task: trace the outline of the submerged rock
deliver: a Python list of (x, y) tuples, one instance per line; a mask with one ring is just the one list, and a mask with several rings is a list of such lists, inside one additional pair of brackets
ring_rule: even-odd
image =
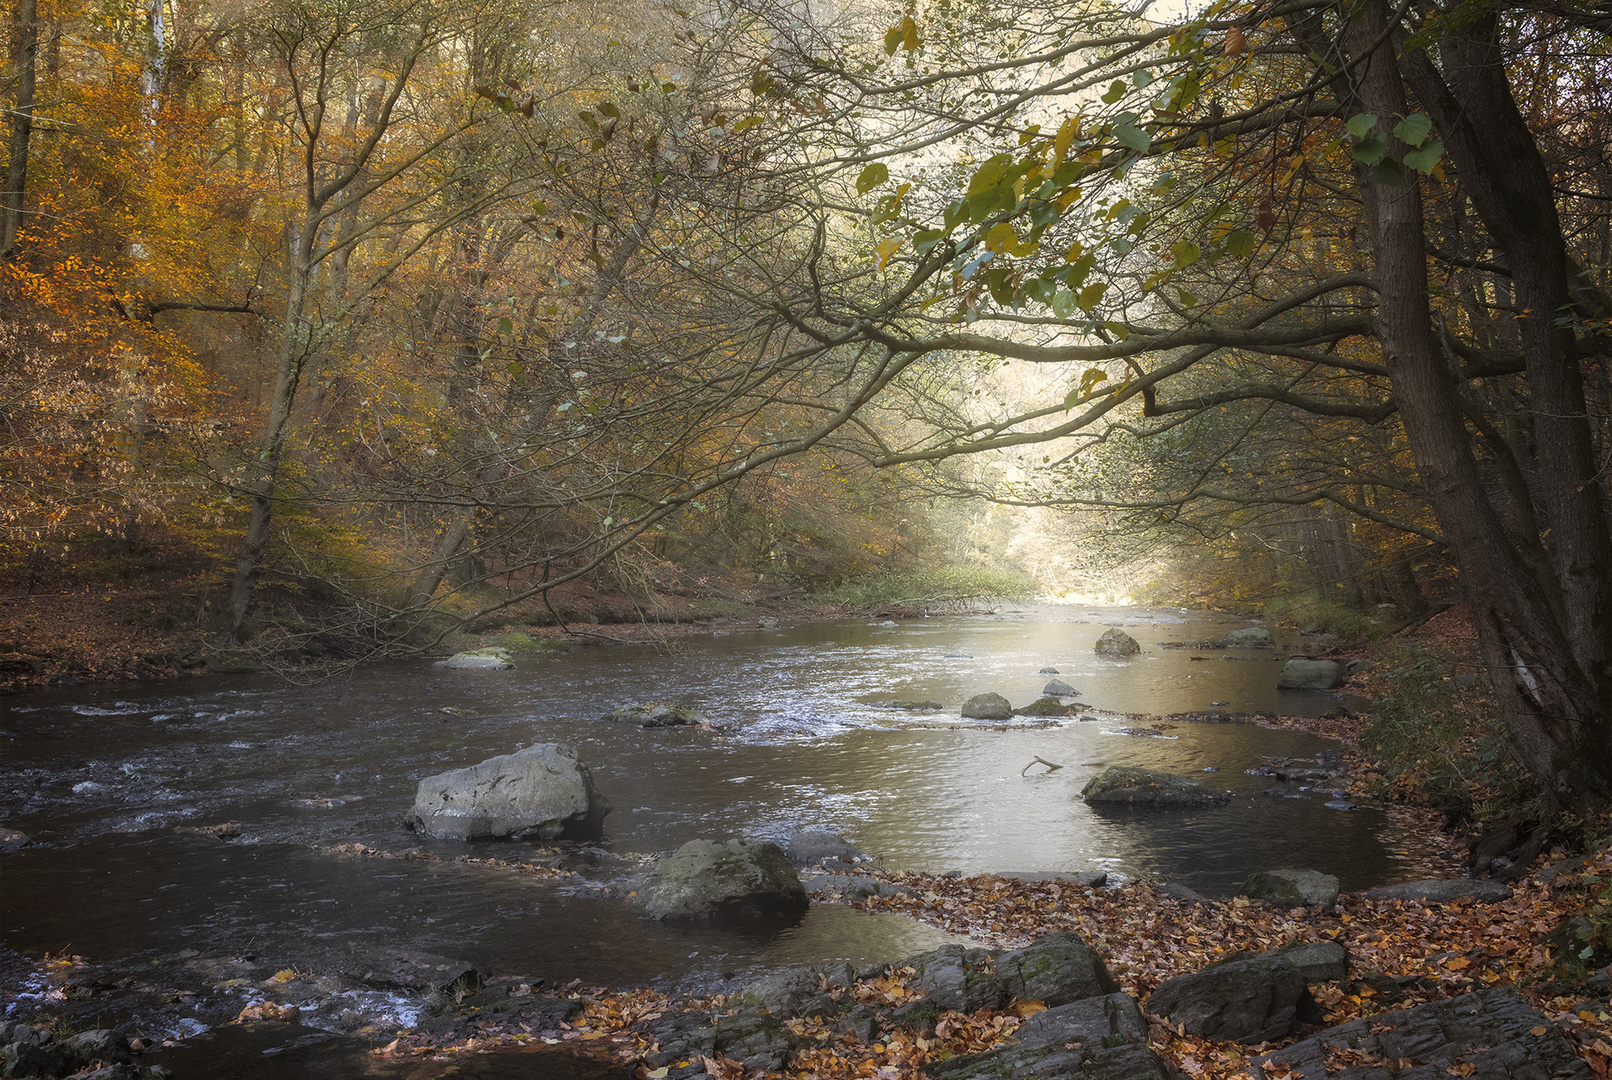
[(1099, 656), (1110, 657), (1126, 657), (1133, 656), (1141, 652), (1141, 646), (1132, 636), (1117, 628), (1109, 628), (1096, 642), (1095, 651)]
[(821, 830), (800, 830), (790, 836), (787, 845), (787, 853), (791, 861), (798, 865), (810, 865), (819, 864), (825, 859), (837, 859), (855, 863), (869, 857), (842, 837), (834, 833)]
[(1064, 703), (1058, 697), (1046, 696), (1013, 710), (1014, 715), (1038, 717), (1058, 717), (1074, 715), (1086, 707), (1078, 703)]
[(701, 721), (700, 713), (690, 707), (666, 703), (653, 702), (649, 703), (627, 703), (619, 706), (603, 719), (637, 724), (642, 727), (649, 728), (695, 725)]
[(636, 914), (659, 920), (698, 920), (716, 918), (768, 919), (801, 914), (808, 905), (807, 895), (789, 859), (776, 844), (735, 839), (725, 841), (697, 840), (686, 843), (674, 853), (659, 860), (638, 888), (631, 905)]
[(612, 804), (594, 788), (591, 773), (569, 746), (542, 742), (509, 755), (496, 756), (470, 767), (437, 774), (419, 781), (414, 806), (404, 821), (426, 835), (438, 839), (587, 837), (597, 835)]
[(1120, 804), (1191, 808), (1224, 804), (1230, 801), (1230, 793), (1216, 790), (1198, 780), (1158, 771), (1129, 766), (1112, 766), (1090, 781), (1081, 791), (1087, 804)]

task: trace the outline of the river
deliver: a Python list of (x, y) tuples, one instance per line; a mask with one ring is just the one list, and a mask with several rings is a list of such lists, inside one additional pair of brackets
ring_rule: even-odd
[[(1024, 607), (977, 615), (882, 623), (855, 621), (695, 633), (666, 644), (581, 648), (564, 655), (523, 656), (513, 672), (445, 671), (423, 662), (374, 666), (310, 687), (259, 676), (69, 688), (0, 699), (0, 823), (31, 835), (33, 845), (0, 858), (4, 881), (4, 977), (20, 980), (45, 953), (85, 955), (103, 979), (216, 985), (232, 960), (266, 971), (339, 969), (342, 956), (399, 944), (467, 960), (484, 972), (593, 984), (698, 989), (781, 965), (843, 956), (859, 962), (893, 960), (949, 939), (913, 921), (817, 904), (798, 926), (765, 936), (644, 924), (604, 893), (649, 854), (704, 836), (783, 839), (799, 828), (837, 830), (892, 869), (974, 873), (1094, 870), (1175, 881), (1210, 895), (1230, 895), (1252, 871), (1293, 864), (1337, 874), (1345, 891), (1419, 876), (1432, 852), (1376, 808), (1342, 805), (1323, 790), (1278, 800), (1260, 795), (1273, 781), (1247, 772), (1271, 757), (1312, 756), (1331, 744), (1303, 733), (1238, 723), (1176, 723), (1151, 738), (1126, 733), (1144, 725), (1129, 715), (1207, 710), (1316, 716), (1341, 704), (1335, 696), (1276, 691), (1279, 659), (1302, 648), (1296, 639), (1275, 650), (1198, 650), (1161, 647), (1218, 636), (1246, 619), (1169, 610)], [(556, 881), (450, 859), (467, 853), (519, 859), (524, 845), (422, 843), (400, 823), (420, 777), (546, 740), (573, 744), (614, 806), (600, 843), (575, 849), (566, 863), (581, 876)], [(1204, 774), (1236, 796), (1228, 807), (1192, 814), (1095, 811), (1078, 798), (1082, 785), (1109, 763)], [(109, 996), (106, 1017), (184, 1040), (230, 1018), (248, 996), (223, 988), (186, 1001)], [(1039, 696), (1053, 668), (1092, 711), (1053, 723), (993, 725), (959, 719), (957, 706), (970, 695), (993, 690), (1019, 706)], [(379, 991), (327, 1007), (319, 1019), (336, 1029), (412, 1023), (418, 1003)], [(717, 728), (643, 729), (601, 717), (632, 700), (691, 703)], [(1100, 659), (1092, 644), (1108, 625), (1121, 625), (1144, 646), (1133, 660)], [(440, 861), (357, 858), (324, 850), (354, 842), (390, 852), (422, 848)], [(920, 715), (884, 706), (893, 699), (943, 702), (944, 711)], [(241, 834), (227, 841), (184, 830), (228, 822)], [(335, 1072), (291, 1059), (276, 1076)]]

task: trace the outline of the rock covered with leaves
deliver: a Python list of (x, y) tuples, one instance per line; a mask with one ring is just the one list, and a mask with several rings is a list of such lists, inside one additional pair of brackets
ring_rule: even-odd
[(539, 743), (511, 754), (492, 757), (474, 766), (452, 770), (421, 779), (406, 823), (428, 836), (440, 839), (587, 837), (597, 835), (613, 804), (595, 789), (591, 773), (573, 748), (557, 743)]
[(1171, 808), (1192, 808), (1227, 804), (1230, 800), (1230, 793), (1217, 790), (1198, 780), (1159, 771), (1130, 766), (1112, 766), (1091, 780), (1082, 790), (1082, 795), (1088, 804), (1116, 804), (1153, 806)]
[(130, 1035), (111, 1029), (96, 1029), (59, 1037), (50, 1027), (38, 1027), (23, 1023), (0, 1023), (0, 1062), (6, 1077), (34, 1077), (79, 1075), (92, 1076), (97, 1080), (169, 1080), (174, 1074), (164, 1066), (142, 1067), (135, 1065)]

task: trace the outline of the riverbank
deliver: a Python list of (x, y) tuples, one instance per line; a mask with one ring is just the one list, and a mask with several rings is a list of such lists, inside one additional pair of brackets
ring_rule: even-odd
[[(1605, 882), (1612, 876), (1612, 850), (1571, 861), (1555, 851), (1504, 900), (1425, 903), (1345, 895), (1335, 908), (1280, 909), (1240, 897), (1222, 901), (1182, 897), (1156, 882), (1129, 882), (1117, 888), (1084, 888), (1063, 877), (1034, 881), (988, 875), (962, 879), (914, 874), (870, 874), (901, 889), (853, 903), (864, 910), (902, 913), (1000, 950), (1021, 947), (1051, 933), (1074, 932), (1095, 948), (1123, 992), (1143, 1002), (1164, 981), (1230, 958), (1298, 943), (1334, 942), (1348, 952), (1348, 974), (1312, 988), (1322, 1014), (1284, 1039), (1250, 1045), (1197, 1038), (1150, 1014), (1146, 1044), (1183, 1076), (1213, 1080), (1248, 1080), (1251, 1061), (1332, 1026), (1488, 989), (1511, 986), (1573, 1045), (1598, 1078), (1612, 1067), (1612, 1010), (1608, 972), (1588, 970), (1564, 950), (1559, 928), (1607, 903)], [(572, 987), (558, 997), (577, 1003), (576, 1015), (541, 1032), (519, 1023), (520, 1009), (502, 1001), (469, 1001), (458, 1027), (437, 1023), (426, 1030), (403, 1032), (374, 1052), (378, 1059), (449, 1057), (513, 1047), (565, 1046), (628, 1069), (638, 1078), (714, 1076), (723, 1080), (845, 1080), (918, 1077), (928, 1065), (1010, 1044), (1019, 1025), (1046, 1006), (1021, 1000), (1003, 1008), (929, 1010), (918, 1023), (849, 1031), (840, 1010), (823, 1019), (794, 1019), (785, 1024), (792, 1049), (783, 1069), (751, 1069), (720, 1055), (667, 1060), (656, 1038), (677, 1025), (665, 1018), (684, 1013), (739, 1014), (738, 995), (676, 1000), (654, 991)], [(865, 972), (836, 996), (850, 1010), (900, 1016), (924, 995), (913, 970), (896, 967)], [(1474, 1075), (1454, 1064), (1444, 1071), (1455, 1077)], [(1391, 1071), (1422, 1063), (1399, 1061)], [(1338, 1060), (1338, 1067), (1371, 1062)]]
[[(0, 696), (33, 688), (202, 676), (218, 672), (238, 673), (265, 665), (312, 674), (341, 667), (364, 653), (361, 648), (315, 631), (321, 622), (339, 626), (339, 600), (299, 594), (283, 586), (263, 590), (260, 617), (285, 632), (288, 624), (300, 624), (312, 637), (293, 648), (275, 646), (275, 635), (238, 647), (224, 632), (222, 605), (226, 592), (217, 574), (192, 568), (173, 567), (128, 581), (59, 570), (0, 576)], [(713, 628), (763, 625), (839, 617), (851, 612), (798, 594), (774, 595), (754, 583), (736, 579), (679, 584), (682, 594), (657, 595), (652, 601), (578, 582), (561, 587), (546, 601), (530, 602), (450, 635), (425, 651), (433, 655), (486, 644), (488, 639), (512, 632), (575, 646), (662, 640)]]

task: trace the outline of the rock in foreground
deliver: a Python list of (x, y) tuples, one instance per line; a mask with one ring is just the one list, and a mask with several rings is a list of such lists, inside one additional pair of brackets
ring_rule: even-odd
[(612, 804), (595, 790), (588, 767), (580, 762), (574, 749), (560, 744), (542, 742), (512, 754), (490, 758), (474, 766), (437, 774), (419, 781), (414, 805), (405, 822), (428, 836), (439, 839), (591, 837), (597, 835)]
[(1230, 801), (1230, 793), (1216, 790), (1197, 780), (1158, 771), (1129, 766), (1113, 766), (1089, 782), (1081, 792), (1087, 804), (1119, 804), (1182, 808), (1190, 808), (1224, 804)]
[(636, 914), (659, 920), (699, 920), (715, 918), (772, 919), (800, 914), (809, 906), (805, 891), (787, 855), (775, 844), (734, 839), (725, 841), (694, 840), (659, 861), (638, 888), (631, 907)]
[[(1299, 1075), (1316, 1080), (1375, 1080), (1392, 1075), (1399, 1080), (1449, 1080), (1450, 1076), (1476, 1080), (1593, 1080), (1595, 1074), (1570, 1041), (1541, 1012), (1525, 1003), (1513, 987), (1501, 987), (1380, 1014), (1327, 1029), (1316, 1036), (1252, 1060), (1250, 1072), (1259, 1080)], [(1390, 1073), (1386, 1069), (1389, 1062), (1401, 1066)]]
[(1215, 964), (1198, 972), (1171, 978), (1162, 983), (1147, 1000), (1148, 1010), (1181, 1026), (1187, 1034), (1218, 1041), (1235, 1041), (1250, 1044), (1280, 1039), (1289, 1034), (1296, 1020), (1315, 1020), (1321, 1013), (1308, 988), (1305, 976), (1295, 964), (1279, 954), (1270, 953)]

